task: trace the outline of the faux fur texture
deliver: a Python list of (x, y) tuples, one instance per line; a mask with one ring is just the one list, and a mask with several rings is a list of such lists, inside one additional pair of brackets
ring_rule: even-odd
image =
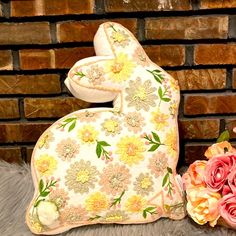
[[(21, 166), (0, 161), (0, 236), (31, 236), (33, 235), (29, 230), (25, 223), (25, 211), (27, 206), (32, 198), (33, 192), (33, 185), (30, 170), (30, 166), (27, 164), (22, 164)], [(217, 227), (213, 229), (207, 226), (199, 226), (193, 222), (188, 217), (180, 221), (173, 221), (166, 219), (162, 219), (154, 223), (139, 225), (102, 225), (86, 226), (73, 229), (66, 233), (60, 234), (62, 236), (205, 236), (203, 235), (212, 236), (231, 236), (236, 235), (236, 232), (222, 227)]]

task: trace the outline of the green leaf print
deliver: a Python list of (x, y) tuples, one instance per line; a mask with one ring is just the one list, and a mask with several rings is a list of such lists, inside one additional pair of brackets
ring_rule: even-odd
[(164, 208), (167, 213), (169, 213), (174, 210), (179, 208), (183, 208), (185, 205), (185, 203), (183, 202), (178, 203), (173, 205), (164, 204)]
[(69, 118), (65, 119), (59, 127), (59, 128), (63, 128), (63, 129), (68, 125), (69, 125), (68, 132), (72, 131), (75, 127), (76, 126), (77, 118), (75, 117), (71, 118)]
[(147, 219), (145, 218), (147, 218), (147, 214), (152, 214), (150, 215), (155, 214), (157, 214), (156, 209), (156, 207), (147, 207), (147, 208), (143, 210), (143, 218)]
[(96, 153), (99, 159), (101, 157), (102, 151), (102, 147), (98, 142), (96, 148)]
[(167, 169), (168, 173), (172, 174), (172, 169), (169, 167), (167, 167)]
[(173, 172), (171, 168), (169, 167), (167, 167), (167, 172), (163, 179), (162, 183), (162, 187), (165, 187), (166, 185), (166, 189), (167, 191), (169, 196), (172, 196), (173, 189), (173, 185), (171, 181), (170, 176)]
[(46, 198), (50, 192), (50, 188), (55, 187), (55, 186), (57, 182), (57, 180), (53, 180), (52, 178), (49, 182), (44, 183), (42, 179), (40, 179), (39, 184), (39, 194), (35, 201), (34, 208), (38, 206), (40, 202), (45, 200), (45, 196)]
[(42, 193), (44, 186), (43, 180), (41, 179), (39, 183), (39, 192)]
[(76, 124), (76, 120), (74, 120), (71, 125), (70, 125), (68, 130), (69, 132), (74, 129)]
[(162, 144), (160, 138), (157, 133), (153, 132), (152, 133), (151, 131), (152, 135), (147, 135), (147, 134), (143, 137), (148, 141), (147, 143), (148, 145), (152, 145), (151, 146), (148, 151), (151, 152), (153, 152), (159, 148), (159, 146), (164, 145), (163, 142)]
[(112, 146), (110, 144), (105, 141), (97, 141), (96, 152), (98, 158), (104, 157), (105, 160), (110, 160), (111, 158), (111, 153), (107, 151), (104, 147)]
[(111, 23), (110, 26), (111, 27), (113, 31), (117, 32), (117, 31)]
[(86, 75), (82, 73), (84, 72), (81, 71), (79, 73), (78, 71), (75, 75), (81, 76), (79, 77), (82, 78)]
[(166, 184), (169, 177), (169, 172), (167, 173), (166, 174), (163, 179), (162, 183), (162, 187), (164, 187)]
[(125, 190), (124, 190), (119, 197), (113, 199), (113, 201), (110, 207), (117, 205), (115, 204), (120, 204), (122, 198), (125, 193)]
[(160, 139), (158, 135), (154, 132), (151, 132), (153, 137), (156, 142), (160, 143)]
[(159, 99), (160, 97), (159, 105), (160, 107), (161, 101), (168, 102), (171, 100), (168, 96), (167, 98), (167, 90), (166, 88), (163, 92), (162, 87), (159, 87), (158, 91)]
[(152, 74), (154, 78), (158, 83), (162, 84), (162, 82), (164, 79), (163, 75), (162, 74), (161, 75), (162, 71), (155, 69), (157, 70), (150, 71), (152, 70), (147, 70), (148, 72)]
[(98, 219), (102, 217), (98, 215), (97, 215), (93, 217), (91, 217), (87, 220), (92, 221), (93, 221)]

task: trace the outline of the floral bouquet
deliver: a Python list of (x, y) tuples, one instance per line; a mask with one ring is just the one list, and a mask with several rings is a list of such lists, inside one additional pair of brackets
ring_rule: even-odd
[(227, 140), (229, 139), (229, 135), (228, 131), (224, 131), (217, 140), (217, 143), (209, 147), (205, 153), (205, 155), (208, 161), (200, 160), (194, 162), (183, 176), (183, 181), (187, 199), (187, 211), (190, 217), (197, 223), (201, 225), (208, 223), (213, 227), (218, 224), (236, 229), (236, 151)]

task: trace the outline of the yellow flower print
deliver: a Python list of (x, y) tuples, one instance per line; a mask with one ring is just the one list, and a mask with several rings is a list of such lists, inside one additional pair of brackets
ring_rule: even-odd
[(119, 46), (124, 47), (128, 45), (130, 40), (129, 39), (129, 35), (124, 32), (125, 31), (120, 30), (116, 30), (112, 32), (111, 38), (113, 42), (116, 46)]
[(110, 118), (112, 119), (106, 119), (102, 124), (102, 128), (105, 132), (107, 136), (108, 135), (115, 136), (115, 135), (120, 133), (121, 129), (120, 123), (118, 119), (114, 118)]
[(95, 142), (97, 138), (98, 134), (98, 133), (94, 128), (93, 126), (89, 125), (85, 125), (82, 127), (83, 128), (79, 130), (78, 135), (80, 139), (81, 139), (83, 143), (87, 143), (90, 144)]
[(37, 171), (38, 171), (40, 175), (47, 176), (52, 175), (52, 173), (56, 170), (57, 166), (57, 162), (53, 157), (48, 155), (49, 154), (44, 154), (39, 157), (39, 159), (37, 159), (35, 163)]
[(170, 87), (173, 92), (179, 92), (179, 85), (177, 80), (173, 78), (172, 77), (169, 81), (170, 83)]
[(98, 213), (108, 208), (109, 207), (109, 203), (107, 198), (106, 195), (99, 192), (98, 192), (91, 194), (86, 200), (85, 202), (86, 206), (86, 210), (90, 212), (97, 213)]
[(146, 174), (141, 173), (136, 179), (136, 181), (134, 183), (134, 190), (139, 194), (143, 196), (147, 195), (151, 192), (153, 191), (153, 183), (152, 178), (148, 173)]
[(144, 144), (141, 139), (141, 138), (133, 136), (130, 137), (128, 136), (121, 138), (117, 145), (117, 149), (116, 153), (120, 155), (120, 160), (126, 164), (130, 165), (136, 164), (143, 160), (144, 158), (145, 145)]
[(163, 130), (168, 124), (168, 115), (167, 115), (163, 113), (158, 109), (159, 110), (157, 110), (153, 112), (152, 113), (151, 123), (152, 121), (155, 126), (155, 129), (158, 130)]
[(119, 82), (126, 81), (130, 77), (135, 65), (132, 60), (130, 60), (126, 54), (122, 53), (121, 53), (117, 55), (117, 57), (113, 60), (111, 60), (106, 63), (106, 71), (109, 75), (110, 78), (115, 82)]
[(172, 115), (173, 119), (176, 114), (177, 114), (178, 110), (178, 103), (174, 100), (175, 101), (171, 101), (170, 104), (169, 110), (171, 115)]
[(51, 131), (47, 131), (39, 138), (38, 142), (38, 146), (40, 149), (44, 147), (44, 148), (48, 149), (50, 145), (50, 144), (54, 139), (53, 133)]
[(43, 231), (43, 227), (40, 222), (39, 223), (38, 217), (31, 215), (30, 218), (30, 223), (33, 231), (37, 233), (39, 233)]
[(177, 135), (175, 131), (175, 129), (171, 129), (170, 131), (166, 133), (165, 142), (164, 142), (167, 147), (169, 151), (171, 156), (176, 156), (178, 148)]
[(122, 222), (128, 219), (128, 217), (125, 212), (124, 212), (120, 210), (112, 210), (106, 214), (104, 218), (105, 222), (112, 222), (110, 223), (118, 222)]
[(147, 204), (147, 202), (142, 196), (138, 195), (134, 195), (129, 198), (128, 199), (125, 205), (127, 211), (133, 213), (137, 213), (141, 212), (146, 208)]

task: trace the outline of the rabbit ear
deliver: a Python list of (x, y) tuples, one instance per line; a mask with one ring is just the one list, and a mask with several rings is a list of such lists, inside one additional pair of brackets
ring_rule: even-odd
[(124, 27), (118, 23), (112, 22), (108, 22), (101, 24), (94, 38), (94, 46), (96, 54), (96, 55), (100, 56), (111, 55), (117, 56), (119, 53), (123, 53), (127, 54), (131, 56), (137, 48), (144, 51), (142, 47), (132, 33)]
[(95, 56), (93, 57), (86, 58), (79, 61), (71, 68), (65, 81), (65, 85), (74, 96), (85, 101), (94, 103), (105, 102), (113, 101), (121, 89), (121, 84), (114, 85), (109, 78), (105, 70), (107, 63), (114, 60), (114, 56)]
[[(77, 62), (71, 69), (65, 82), (67, 87), (75, 97), (76, 97), (89, 102), (106, 102), (114, 100), (119, 92), (122, 90), (124, 78), (117, 71), (115, 72), (113, 70), (118, 70), (127, 63), (132, 64), (133, 56), (137, 57), (137, 54), (141, 54), (142, 59), (149, 60), (142, 47), (131, 32), (118, 23), (108, 22), (101, 25), (100, 26), (95, 36), (94, 41), (95, 52), (97, 56), (83, 59)], [(111, 73), (112, 70), (114, 73)]]

